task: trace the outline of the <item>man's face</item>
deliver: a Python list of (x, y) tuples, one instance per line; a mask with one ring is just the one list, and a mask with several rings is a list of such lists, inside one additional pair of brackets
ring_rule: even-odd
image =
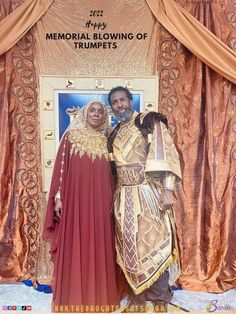
[(111, 106), (113, 111), (115, 115), (118, 120), (124, 122), (127, 120), (129, 120), (132, 115), (133, 109), (133, 105), (132, 100), (129, 99), (125, 91), (115, 91), (111, 96)]

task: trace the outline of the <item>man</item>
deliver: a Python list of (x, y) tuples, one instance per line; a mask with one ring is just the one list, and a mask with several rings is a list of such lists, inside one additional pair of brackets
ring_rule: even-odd
[(173, 294), (168, 282), (174, 282), (179, 276), (177, 249), (174, 233), (174, 226), (171, 206), (173, 202), (173, 190), (175, 182), (179, 181), (181, 177), (178, 154), (166, 127), (168, 121), (162, 114), (154, 112), (147, 112), (140, 114), (133, 111), (132, 95), (127, 88), (119, 86), (112, 89), (108, 95), (108, 99), (116, 118), (120, 121), (109, 136), (108, 149), (114, 161), (117, 174), (117, 187), (114, 198), (114, 215), (115, 219), (117, 260), (132, 290), (126, 311), (140, 312), (145, 310), (146, 301), (152, 301), (154, 308), (157, 312), (166, 311), (168, 303), (171, 299)]

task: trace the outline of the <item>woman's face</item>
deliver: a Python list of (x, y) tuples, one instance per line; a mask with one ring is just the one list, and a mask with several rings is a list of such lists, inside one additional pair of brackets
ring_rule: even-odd
[(98, 131), (101, 126), (104, 122), (105, 118), (105, 112), (104, 108), (102, 104), (98, 102), (93, 102), (89, 107), (87, 113), (87, 127), (88, 129)]

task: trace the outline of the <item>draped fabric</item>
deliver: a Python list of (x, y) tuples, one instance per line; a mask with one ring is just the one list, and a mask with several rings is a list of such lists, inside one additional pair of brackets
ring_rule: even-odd
[[(69, 59), (75, 61), (81, 66), (81, 61), (86, 55), (90, 63), (95, 59), (94, 63), (90, 70), (96, 69), (99, 61), (100, 66), (106, 67), (106, 74), (109, 73), (110, 65), (107, 65), (109, 60), (119, 63), (120, 59), (114, 61), (114, 55), (122, 56), (123, 63), (126, 63), (126, 70), (118, 67), (119, 71), (124, 75), (130, 75), (130, 71), (133, 73), (132, 67), (127, 68), (132, 60), (137, 60), (137, 68), (143, 67), (142, 64), (147, 62), (147, 66), (150, 71), (151, 64), (144, 60), (152, 60), (152, 52), (155, 47), (152, 42), (156, 29), (153, 18), (148, 11), (144, 1), (133, 0), (122, 4), (118, 3), (112, 3), (109, 9), (110, 13), (106, 18), (109, 28), (107, 29), (98, 30), (102, 37), (104, 33), (117, 31), (121, 34), (125, 32), (134, 34), (147, 32), (149, 36), (148, 40), (143, 40), (141, 45), (139, 40), (130, 38), (122, 43), (118, 39), (120, 49), (111, 49), (107, 42), (104, 49), (78, 49), (71, 43), (59, 43), (64, 49), (59, 49), (58, 43), (48, 42), (45, 37), (46, 32), (57, 34), (60, 33), (82, 32), (89, 32), (86, 25), (89, 20), (85, 13), (93, 9), (87, 3), (84, 5), (83, 1), (76, 3), (73, 0), (65, 2), (61, 0), (57, 0), (52, 9), (48, 13), (44, 21), (37, 26), (36, 36), (37, 36), (39, 58), (41, 67), (47, 63), (46, 72), (53, 62), (56, 68), (61, 68), (60, 62), (66, 60), (66, 64), (63, 68), (63, 73), (72, 75), (91, 74), (103, 75), (97, 69), (92, 73), (82, 73), (82, 70), (73, 71), (74, 65), (68, 67), (72, 73), (67, 73)], [(235, 59), (236, 55), (231, 49), (224, 44), (206, 28), (203, 27), (194, 17), (179, 6), (172, 0), (146, 0), (147, 3), (157, 20), (183, 44), (198, 57), (216, 71), (226, 78), (235, 83), (236, 79)], [(0, 54), (5, 52), (21, 38), (29, 28), (37, 22), (50, 6), (53, 0), (27, 0), (17, 11), (0, 23), (0, 41), (5, 43), (1, 45)], [(112, 17), (116, 15), (122, 16), (122, 28), (120, 21), (116, 22)], [(99, 9), (107, 8), (107, 1), (101, 1)], [(132, 57), (128, 52), (128, 58), (126, 55), (129, 49), (124, 49), (125, 45), (129, 45), (132, 50)], [(57, 23), (59, 17), (63, 13), (65, 17), (65, 22)], [(142, 71), (138, 71), (138, 75), (147, 75), (142, 68)], [(148, 23), (140, 23), (144, 18)], [(90, 53), (91, 51), (94, 57), (88, 58)], [(113, 72), (109, 75), (116, 75), (112, 66)], [(58, 54), (62, 56), (58, 62)], [(111, 58), (111, 51), (115, 52)], [(57, 51), (52, 56), (52, 51)], [(70, 27), (66, 27), (69, 22)], [(97, 32), (94, 27), (93, 32)], [(113, 40), (109, 40), (111, 45)], [(133, 45), (137, 49), (132, 49)], [(62, 52), (66, 50), (66, 55)], [(232, 21), (235, 18), (231, 16)]]
[[(37, 279), (38, 283), (42, 283), (44, 284), (51, 285), (51, 282), (53, 270), (53, 264), (51, 260), (50, 248), (50, 244), (42, 239), (42, 237), (41, 237), (39, 253), (37, 267)], [(42, 232), (45, 219), (48, 197), (47, 193), (46, 192), (41, 194), (40, 215), (39, 214), (40, 222), (39, 220), (40, 228), (40, 235), (42, 235)]]
[[(223, 76), (235, 83), (235, 66), (233, 57), (236, 51), (235, 10), (235, 0), (204, 0), (198, 1), (176, 0), (156, 0), (160, 10), (159, 20), (166, 28), (160, 25), (160, 32), (156, 37), (156, 26), (154, 17), (142, 0), (108, 2), (114, 13), (120, 12), (122, 16), (127, 13), (125, 20), (129, 22), (129, 11), (143, 26), (139, 27), (133, 21), (131, 30), (144, 30), (146, 25), (151, 38), (146, 44), (147, 54), (138, 49), (128, 55), (126, 50), (119, 54), (115, 51), (102, 51), (95, 60), (87, 52), (82, 55), (77, 51), (76, 58), (64, 56), (64, 65), (80, 63), (75, 71), (69, 65), (67, 75), (108, 75), (115, 70), (117, 75), (151, 75), (155, 73), (154, 65), (155, 46), (157, 41), (158, 47), (157, 66), (160, 71), (160, 107), (162, 112), (168, 115), (173, 136), (178, 147), (181, 158), (183, 174), (183, 187), (176, 193), (175, 213), (177, 223), (183, 273), (180, 281), (184, 288), (218, 292), (235, 287), (235, 217), (235, 140), (236, 124), (235, 117), (236, 95), (235, 85), (226, 80)], [(14, 282), (24, 278), (35, 278), (39, 251), (39, 210), (42, 206), (39, 193), (41, 188), (40, 173), (41, 173), (38, 122), (38, 106), (36, 98), (36, 85), (34, 63), (39, 64), (34, 57), (34, 40), (31, 32), (25, 33), (49, 7), (49, 10), (37, 24), (34, 34), (40, 38), (40, 30), (46, 31), (49, 11), (54, 13), (50, 16), (55, 19), (54, 27), (63, 22), (64, 9), (60, 10), (61, 5), (73, 5), (74, 1), (55, 0), (50, 8), (52, 0), (15, 0), (11, 2), (4, 0), (0, 2), (0, 92), (0, 130), (1, 134), (0, 169), (1, 176), (0, 189), (0, 283)], [(211, 39), (209, 46), (213, 47), (215, 38), (209, 31), (216, 35), (219, 49), (218, 57), (214, 54), (202, 56), (203, 41), (208, 43), (208, 34)], [(55, 63), (48, 63), (52, 58), (60, 60), (61, 54), (53, 54), (45, 59), (44, 74), (56, 74)], [(196, 26), (202, 37), (198, 48), (194, 43), (199, 43), (195, 36), (195, 31), (191, 33), (186, 25)], [(208, 30), (203, 32), (192, 16), (196, 17)], [(222, 76), (214, 72), (201, 61), (211, 67), (216, 60), (215, 68)], [(37, 41), (38, 53), (43, 46)], [(172, 32), (180, 41), (176, 40), (166, 29)], [(26, 12), (34, 12), (33, 19)], [(44, 9), (35, 11), (41, 4)], [(213, 50), (204, 49), (206, 54)], [(18, 5), (20, 11), (14, 14)], [(81, 2), (86, 8), (87, 1)], [(182, 19), (176, 24), (177, 17)], [(226, 44), (230, 49), (226, 48), (222, 43)], [(11, 13), (8, 20), (4, 19)], [(108, 58), (111, 63), (105, 63)], [(176, 21), (174, 26), (171, 21)], [(183, 10), (175, 2), (182, 6)]]
[[(236, 236), (235, 222), (236, 208), (235, 196), (236, 184), (235, 172), (236, 168), (236, 149), (235, 145), (236, 131), (236, 86), (228, 81), (208, 67), (175, 39), (165, 28), (161, 26), (160, 31), (159, 59), (160, 63), (160, 111), (168, 116), (170, 128), (181, 158), (182, 172), (183, 176), (182, 187), (176, 190), (175, 213), (180, 250), (182, 273), (180, 280), (182, 287), (189, 290), (196, 290), (214, 292), (220, 292), (236, 287), (236, 248), (235, 244)], [(223, 41), (236, 51), (235, 40), (235, 22), (236, 10), (232, 1), (189, 1), (181, 0), (180, 4)]]
[[(216, 36), (209, 30), (208, 26), (204, 27), (202, 23), (197, 20), (190, 14), (180, 6), (171, 0), (147, 0), (148, 5), (159, 22), (176, 38), (196, 56), (217, 72), (232, 82), (236, 83), (236, 53), (226, 45)], [(203, 5), (209, 3), (207, 1), (202, 1)], [(233, 23), (234, 17), (230, 17)]]
[[(10, 283), (30, 278), (34, 280), (36, 276), (36, 272), (39, 248), (39, 224), (40, 190), (41, 186), (40, 171), (38, 116), (36, 94), (36, 80), (34, 64), (34, 41), (31, 32), (27, 32), (17, 44), (5, 54), (1, 56), (0, 63), (0, 130), (1, 134), (0, 139), (0, 171), (1, 175), (0, 192), (0, 283)], [(16, 9), (20, 2), (15, 1), (10, 5), (5, 2), (1, 2), (0, 18), (2, 19)]]
[[(0, 40), (1, 44), (0, 51), (0, 55), (4, 53), (16, 44), (22, 37), (38, 20), (43, 15), (54, 0), (27, 0), (21, 3), (20, 0), (15, 2), (22, 4), (12, 13), (5, 17), (5, 19), (0, 22)], [(2, 5), (4, 7), (4, 0)]]
[[(98, 312), (103, 312), (106, 305), (115, 307), (119, 302), (115, 255), (114, 232), (111, 212), (113, 189), (114, 185), (107, 152), (107, 141), (102, 132), (94, 133), (84, 129), (70, 131), (66, 133), (61, 142), (56, 159), (50, 191), (43, 234), (45, 239), (51, 242), (51, 250), (54, 267), (52, 286), (53, 290), (53, 311), (72, 312), (77, 308), (76, 312), (83, 312), (81, 305), (90, 307), (88, 312), (94, 312), (95, 305), (99, 307)], [(55, 197), (59, 189), (62, 205), (62, 216), (59, 222), (55, 217)]]

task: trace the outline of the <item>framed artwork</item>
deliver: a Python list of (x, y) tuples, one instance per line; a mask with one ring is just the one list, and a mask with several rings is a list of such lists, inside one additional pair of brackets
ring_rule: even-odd
[[(89, 102), (96, 100), (103, 102), (107, 106), (108, 110), (109, 119), (109, 123), (112, 127), (116, 125), (117, 121), (115, 118), (110, 106), (108, 102), (108, 92), (104, 91), (86, 91), (63, 90), (59, 91), (55, 91), (55, 111), (56, 131), (55, 129), (57, 143), (59, 143), (62, 136), (70, 123), (73, 119), (78, 109), (81, 108)], [(138, 112), (143, 111), (143, 91), (132, 91), (133, 99), (133, 106), (134, 110)]]

